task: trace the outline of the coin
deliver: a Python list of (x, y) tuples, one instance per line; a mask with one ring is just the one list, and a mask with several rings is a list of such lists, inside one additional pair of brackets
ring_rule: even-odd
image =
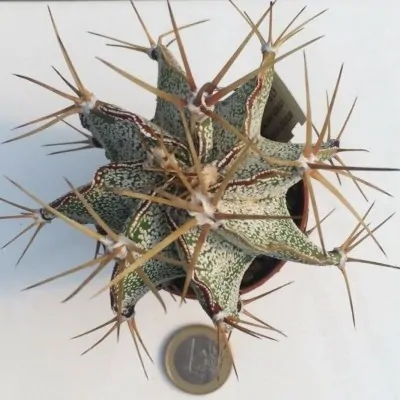
[[(166, 372), (170, 380), (180, 389), (191, 394), (207, 394), (215, 391), (221, 387), (228, 379), (232, 369), (232, 356), (229, 348), (224, 351), (220, 358), (220, 363), (218, 368), (218, 348), (217, 333), (215, 328), (205, 325), (190, 325), (181, 329), (174, 334), (167, 344), (165, 354), (165, 364)], [(225, 346), (222, 340), (220, 346)]]

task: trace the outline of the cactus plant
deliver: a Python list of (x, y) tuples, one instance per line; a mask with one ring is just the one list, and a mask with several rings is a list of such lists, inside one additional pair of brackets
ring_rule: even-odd
[[(82, 148), (64, 150), (55, 153), (69, 152), (94, 147), (103, 149), (110, 163), (98, 169), (89, 183), (76, 189), (68, 180), (69, 192), (48, 204), (9, 178), (10, 182), (39, 204), (40, 208), (32, 209), (2, 198), (4, 202), (22, 209), (22, 214), (2, 218), (31, 218), (33, 222), (5, 246), (11, 243), (31, 228), (37, 228), (18, 261), (24, 256), (41, 229), (57, 217), (96, 241), (96, 257), (78, 266), (30, 286), (32, 288), (84, 269), (93, 268), (90, 274), (65, 300), (69, 300), (89, 284), (92, 279), (110, 263), (114, 263), (110, 281), (96, 294), (109, 291), (114, 318), (88, 332), (111, 326), (108, 331), (93, 347), (126, 322), (129, 327), (143, 367), (139, 343), (148, 354), (135, 322), (135, 306), (145, 294), (152, 291), (165, 309), (159, 290), (178, 278), (185, 278), (182, 300), (191, 286), (197, 300), (225, 340), (233, 329), (258, 337), (275, 338), (250, 329), (255, 328), (281, 332), (247, 311), (246, 305), (262, 297), (243, 299), (239, 291), (242, 278), (252, 261), (259, 255), (316, 266), (336, 266), (345, 278), (354, 323), (354, 312), (346, 270), (347, 262), (367, 263), (392, 268), (396, 266), (351, 257), (348, 253), (369, 237), (383, 250), (373, 233), (391, 217), (373, 229), (366, 221), (367, 213), (362, 217), (342, 193), (324, 176), (323, 172), (350, 179), (359, 187), (363, 185), (387, 194), (384, 190), (354, 175), (352, 170), (395, 171), (395, 169), (346, 166), (340, 156), (341, 152), (363, 150), (341, 148), (341, 139), (354, 105), (335, 139), (331, 132), (330, 120), (342, 74), (341, 68), (331, 97), (327, 99), (327, 111), (323, 127), (318, 132), (312, 121), (307, 59), (304, 52), (304, 78), (306, 93), (306, 143), (278, 143), (260, 136), (261, 120), (271, 87), (275, 64), (318, 40), (314, 39), (278, 57), (278, 50), (322, 12), (293, 27), (303, 10), (294, 17), (277, 39), (273, 40), (273, 3), (256, 23), (235, 6), (248, 25), (250, 31), (231, 58), (214, 78), (202, 86), (198, 85), (191, 71), (180, 31), (204, 21), (178, 27), (171, 6), (167, 0), (172, 29), (156, 41), (152, 38), (133, 3), (133, 7), (149, 41), (149, 47), (141, 46), (100, 34), (94, 34), (118, 42), (115, 46), (146, 53), (158, 66), (157, 86), (147, 83), (105, 60), (99, 59), (107, 67), (157, 96), (156, 110), (152, 120), (96, 98), (83, 84), (63, 43), (50, 10), (50, 15), (57, 41), (74, 82), (70, 83), (59, 71), (55, 71), (74, 94), (68, 94), (27, 76), (16, 75), (73, 102), (70, 106), (19, 126), (44, 123), (35, 129), (6, 141), (10, 142), (34, 135), (77, 113), (81, 124), (91, 135), (80, 130), (86, 140), (61, 144), (83, 144)], [(312, 182), (319, 181), (356, 219), (356, 227), (341, 245), (328, 251), (325, 247), (318, 204)], [(306, 182), (320, 243), (316, 243), (296, 225), (287, 208), (286, 197), (288, 190), (302, 180)], [(243, 77), (222, 89), (218, 85), (253, 35), (261, 41), (261, 64)], [(171, 33), (178, 46), (183, 68), (163, 40)], [(269, 36), (264, 39), (260, 25), (269, 16)]]

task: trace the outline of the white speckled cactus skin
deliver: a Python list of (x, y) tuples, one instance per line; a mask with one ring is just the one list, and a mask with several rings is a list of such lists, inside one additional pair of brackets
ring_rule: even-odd
[[(366, 231), (366, 237), (373, 236), (363, 219), (358, 218), (358, 230), (341, 246), (327, 251), (296, 226), (287, 208), (286, 198), (287, 190), (304, 178), (310, 188), (311, 177), (325, 184), (319, 171), (327, 168), (341, 150), (339, 140), (326, 137), (326, 132), (321, 132), (317, 143), (311, 143), (311, 120), (306, 121), (307, 143), (278, 143), (260, 136), (261, 122), (274, 77), (274, 62), (280, 42), (272, 43), (269, 38), (262, 47), (261, 64), (253, 66), (255, 73), (239, 83), (233, 90), (218, 98), (219, 91), (211, 81), (200, 88), (194, 87), (189, 69), (181, 66), (167, 46), (160, 40), (142, 52), (158, 65), (157, 86), (148, 88), (158, 96), (154, 117), (149, 119), (94, 98), (75, 77), (77, 99), (74, 106), (82, 126), (89, 131), (111, 163), (98, 169), (90, 183), (77, 189), (73, 188), (63, 196), (47, 204), (41, 201), (41, 209), (29, 211), (39, 229), (54, 218), (60, 218), (103, 244), (105, 254), (98, 261), (103, 269), (105, 262), (115, 261), (111, 281), (106, 287), (110, 292), (112, 310), (123, 320), (133, 321), (137, 302), (150, 290), (159, 297), (158, 290), (175, 279), (185, 277), (195, 293), (199, 304), (216, 325), (223, 324), (227, 330), (238, 326), (243, 304), (239, 291), (243, 276), (255, 257), (262, 255), (315, 266), (337, 266), (343, 272), (352, 244)], [(108, 67), (143, 87), (143, 82), (103, 60)], [(356, 212), (331, 188), (333, 194), (356, 216)], [(96, 225), (97, 233), (88, 230), (85, 225)], [(344, 167), (340, 172), (350, 178), (351, 173)], [(179, 30), (175, 29), (175, 37), (180, 44)], [(69, 59), (62, 44), (63, 56)], [(58, 120), (65, 118), (61, 113)]]

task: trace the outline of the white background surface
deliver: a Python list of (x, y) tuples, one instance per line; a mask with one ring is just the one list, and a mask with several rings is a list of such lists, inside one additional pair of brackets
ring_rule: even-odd
[[(160, 357), (163, 341), (177, 328), (187, 323), (211, 323), (194, 301), (181, 308), (165, 293), (167, 316), (151, 295), (140, 302), (138, 309), (138, 325), (157, 364), (148, 366), (150, 382), (144, 379), (129, 333), (124, 327), (119, 345), (114, 335), (94, 351), (83, 357), (78, 355), (100, 337), (102, 332), (71, 342), (69, 338), (111, 318), (107, 294), (92, 301), (87, 299), (108, 279), (109, 271), (70, 303), (61, 305), (60, 301), (73, 289), (84, 275), (75, 276), (28, 292), (21, 292), (22, 287), (90, 259), (94, 250), (94, 242), (59, 221), (44, 229), (17, 269), (14, 265), (28, 238), (22, 239), (1, 252), (0, 287), (0, 376), (1, 398), (9, 400), (58, 400), (181, 399), (189, 397), (171, 386), (163, 375)], [(262, 398), (286, 400), (388, 400), (400, 398), (400, 327), (398, 310), (400, 305), (400, 272), (367, 265), (351, 264), (349, 268), (357, 319), (357, 332), (353, 328), (344, 285), (339, 270), (289, 264), (257, 293), (267, 290), (293, 279), (296, 283), (250, 307), (252, 311), (290, 336), (278, 343), (253, 339), (237, 332), (232, 339), (241, 382), (232, 376), (225, 386), (208, 398)], [(371, 154), (349, 153), (344, 156), (350, 165), (400, 167), (398, 118), (400, 80), (398, 74), (400, 25), (398, 21), (400, 6), (397, 2), (351, 1), (281, 1), (276, 8), (276, 33), (307, 3), (307, 17), (327, 7), (329, 11), (284, 49), (322, 34), (327, 36), (307, 50), (315, 121), (320, 127), (325, 113), (325, 89), (332, 91), (341, 63), (345, 62), (344, 76), (333, 118), (333, 127), (338, 131), (355, 96), (359, 95), (359, 102), (342, 142), (342, 147), (363, 147), (371, 150)], [(88, 29), (144, 45), (146, 40), (128, 2), (55, 2), (51, 6), (62, 37), (85, 85), (100, 98), (151, 118), (154, 110), (154, 97), (122, 78), (94, 58), (99, 56), (154, 84), (157, 65), (142, 54), (105, 47), (105, 40), (87, 34)], [(63, 84), (51, 69), (51, 65), (68, 73), (54, 36), (45, 3), (1, 3), (0, 7), (1, 58), (0, 71), (0, 133), (2, 141), (23, 132), (9, 132), (13, 127), (68, 105), (64, 100), (40, 88), (13, 77), (11, 73), (26, 74), (64, 89)], [(48, 202), (67, 191), (63, 175), (77, 185), (89, 182), (95, 169), (106, 162), (100, 150), (48, 157), (42, 144), (81, 138), (69, 128), (61, 124), (25, 140), (0, 146), (0, 172), (14, 179)], [(195, 75), (200, 85), (215, 74), (247, 34), (249, 28), (228, 2), (211, 1), (172, 2), (178, 25), (212, 17), (209, 23), (184, 31), (183, 36)], [(318, 186), (318, 198), (325, 213), (335, 206), (339, 208), (324, 226), (328, 247), (340, 245), (356, 224), (355, 219), (329, 194)], [(370, 219), (375, 225), (400, 206), (399, 173), (359, 173), (393, 193), (394, 200), (366, 188), (369, 199), (378, 201)], [(302, 56), (297, 54), (276, 67), (278, 71), (303, 108), (305, 104)], [(153, 36), (171, 29), (166, 4), (161, 1), (136, 3)], [(228, 83), (258, 66), (260, 58), (258, 41), (255, 37), (223, 83)], [(399, 263), (399, 217), (395, 216), (378, 235), (392, 264)], [(0, 178), (0, 195), (29, 206), (36, 206), (4, 180)], [(370, 239), (354, 252), (355, 256), (386, 262)], [(342, 188), (362, 215), (369, 206), (349, 181)], [(1, 221), (0, 243), (5, 243), (24, 226), (15, 221)], [(268, 5), (267, 1), (238, 2), (255, 20)], [(295, 141), (303, 141), (304, 127), (296, 129)], [(11, 207), (1, 204), (0, 214), (15, 213)], [(68, 119), (78, 126), (78, 117)]]

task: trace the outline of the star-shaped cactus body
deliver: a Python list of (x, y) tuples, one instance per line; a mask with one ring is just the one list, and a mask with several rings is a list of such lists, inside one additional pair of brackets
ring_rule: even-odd
[[(304, 63), (306, 98), (305, 143), (279, 143), (265, 138), (261, 133), (262, 119), (273, 82), (276, 63), (317, 40), (312, 40), (279, 57), (278, 50), (320, 13), (292, 29), (292, 26), (303, 10), (290, 22), (276, 40), (272, 39), (272, 4), (256, 23), (237, 8), (252, 29), (228, 61), (213, 79), (199, 86), (194, 79), (180, 32), (203, 21), (178, 27), (171, 6), (167, 0), (172, 29), (160, 37), (157, 43), (152, 39), (137, 10), (132, 4), (149, 41), (149, 47), (139, 46), (107, 36), (95, 34), (119, 43), (115, 46), (143, 52), (157, 63), (158, 73), (157, 84), (153, 86), (104, 60), (99, 61), (119, 74), (157, 96), (154, 116), (150, 119), (95, 98), (83, 85), (71, 61), (50, 13), (57, 40), (74, 82), (74, 86), (55, 70), (74, 93), (69, 95), (27, 76), (18, 76), (45, 88), (73, 102), (71, 106), (23, 125), (47, 121), (44, 125), (9, 141), (33, 135), (76, 113), (81, 123), (93, 136), (86, 135), (85, 148), (96, 147), (103, 149), (110, 164), (98, 168), (91, 182), (76, 189), (68, 180), (71, 191), (47, 204), (13, 181), (10, 181), (40, 205), (40, 209), (32, 209), (4, 199), (0, 199), (23, 210), (22, 214), (3, 218), (32, 218), (33, 222), (5, 246), (11, 243), (33, 226), (36, 230), (21, 258), (44, 225), (58, 217), (103, 246), (103, 254), (83, 264), (31, 286), (35, 287), (53, 280), (98, 265), (65, 301), (73, 297), (110, 263), (114, 263), (110, 282), (98, 292), (109, 291), (114, 318), (91, 331), (113, 323), (109, 331), (97, 344), (127, 321), (142, 362), (137, 339), (144, 347), (135, 323), (136, 305), (150, 290), (165, 308), (160, 289), (178, 278), (185, 278), (182, 297), (192, 288), (200, 305), (223, 334), (234, 327), (256, 337), (264, 336), (246, 328), (251, 322), (242, 319), (242, 315), (253, 318), (253, 326), (274, 329), (250, 313), (244, 306), (255, 299), (243, 300), (240, 295), (240, 286), (244, 275), (256, 257), (262, 255), (282, 260), (317, 266), (337, 266), (345, 278), (352, 310), (353, 306), (345, 268), (347, 262), (363, 262), (393, 268), (394, 266), (349, 257), (349, 252), (369, 237), (383, 250), (373, 234), (385, 221), (373, 229), (364, 221), (368, 213), (362, 218), (348, 200), (322, 173), (332, 173), (387, 194), (384, 190), (352, 174), (357, 170), (391, 171), (387, 168), (347, 167), (339, 156), (340, 152), (358, 150), (341, 148), (342, 135), (353, 108), (336, 138), (332, 138), (330, 121), (342, 73), (341, 69), (331, 98), (327, 98), (327, 111), (322, 128), (318, 131), (312, 121), (310, 93), (306, 56), (304, 52)], [(312, 183), (317, 179), (357, 220), (357, 227), (340, 246), (326, 251), (319, 213), (319, 204)], [(302, 180), (308, 190), (319, 239), (318, 244), (295, 224), (294, 219), (304, 216), (290, 216), (286, 199), (288, 191)], [(221, 81), (254, 34), (261, 41), (261, 61), (247, 75), (224, 87), (220, 87)], [(163, 39), (173, 33), (182, 61), (181, 66)], [(267, 40), (262, 37), (260, 25), (269, 15), (269, 31)], [(313, 133), (317, 133), (317, 140), (313, 142)], [(93, 224), (95, 230), (86, 227)]]

